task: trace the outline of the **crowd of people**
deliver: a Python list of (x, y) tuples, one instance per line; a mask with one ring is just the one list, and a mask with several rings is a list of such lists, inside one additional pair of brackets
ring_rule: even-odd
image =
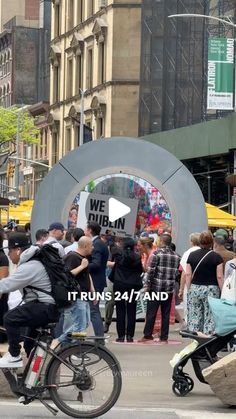
[[(219, 299), (224, 279), (231, 266), (230, 261), (235, 262), (235, 244), (232, 251), (226, 248), (226, 238), (220, 229), (214, 237), (210, 231), (190, 234), (190, 248), (180, 257), (176, 251), (170, 232), (163, 232), (155, 244), (153, 237), (141, 237), (136, 240), (129, 238), (118, 238), (109, 230), (101, 236), (101, 228), (98, 223), (92, 221), (87, 223), (85, 229), (73, 228), (66, 232), (62, 223), (54, 222), (49, 227), (37, 231), (35, 237), (31, 239), (29, 225), (27, 230), (17, 229), (9, 234), (0, 228), (0, 295), (0, 324), (6, 328), (9, 347), (9, 352), (0, 359), (0, 367), (6, 367), (13, 364), (17, 367), (22, 365), (20, 350), (20, 327), (27, 327), (29, 336), (35, 336), (36, 328), (51, 322), (56, 322), (55, 336), (62, 346), (68, 342), (68, 333), (75, 331), (80, 332), (85, 331), (92, 324), (95, 336), (101, 344), (105, 344), (104, 333), (107, 333), (113, 319), (114, 306), (116, 310), (116, 318), (117, 342), (133, 342), (135, 337), (137, 293), (147, 294), (151, 296), (147, 302), (145, 321), (141, 342), (151, 342), (154, 338), (154, 332), (157, 315), (161, 310), (161, 324), (159, 336), (160, 343), (168, 343), (171, 308), (177, 306), (175, 316), (182, 326), (189, 330), (210, 334), (214, 332), (214, 323), (208, 303), (209, 295)], [(50, 279), (42, 263), (34, 258), (36, 251), (47, 243), (55, 248), (69, 270), (78, 282), (83, 295), (94, 295), (92, 299), (78, 299), (69, 307), (59, 312), (53, 298), (50, 294), (51, 288)], [(111, 298), (106, 301), (104, 323), (101, 315), (99, 298), (96, 293), (102, 293), (106, 289), (110, 291)], [(178, 310), (178, 302), (184, 300), (184, 317)], [(26, 355), (30, 354), (31, 347), (28, 342), (25, 346)], [(152, 296), (165, 293), (165, 298), (152, 298)]]

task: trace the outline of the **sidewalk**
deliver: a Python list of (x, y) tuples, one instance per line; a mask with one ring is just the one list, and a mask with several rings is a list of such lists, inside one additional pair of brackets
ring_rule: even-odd
[[(193, 391), (186, 397), (176, 397), (172, 392), (172, 369), (169, 362), (175, 353), (181, 351), (190, 341), (181, 338), (175, 330), (177, 325), (171, 327), (170, 338), (182, 342), (177, 345), (163, 345), (159, 346), (155, 345), (118, 344), (114, 343), (116, 336), (114, 322), (109, 333), (110, 337), (107, 346), (116, 356), (120, 362), (122, 370), (123, 382), (122, 393), (117, 403), (117, 407), (143, 408), (154, 409), (169, 409), (189, 411), (207, 411), (221, 414), (231, 412), (228, 408), (223, 406), (221, 402), (215, 397), (208, 385), (202, 384), (198, 382), (192, 369), (191, 364), (187, 366), (186, 370), (194, 380), (195, 385)], [(5, 379), (0, 373), (0, 398), (8, 397), (12, 397), (7, 384), (5, 384)], [(137, 339), (141, 337), (144, 323), (137, 323), (136, 334)], [(0, 350), (7, 351), (7, 345), (0, 345)]]

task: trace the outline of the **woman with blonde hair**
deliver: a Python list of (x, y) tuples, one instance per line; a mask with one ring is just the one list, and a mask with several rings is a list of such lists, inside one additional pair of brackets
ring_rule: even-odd
[(155, 245), (154, 244), (154, 238), (152, 237), (140, 237), (138, 243), (138, 248), (140, 252), (142, 261), (143, 268), (146, 273), (149, 263), (150, 259), (153, 253), (156, 249)]

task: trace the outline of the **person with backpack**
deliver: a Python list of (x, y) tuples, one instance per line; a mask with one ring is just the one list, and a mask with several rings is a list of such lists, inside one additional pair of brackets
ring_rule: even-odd
[[(51, 281), (45, 267), (40, 260), (34, 259), (39, 250), (38, 246), (34, 246), (30, 245), (29, 238), (25, 233), (10, 233), (8, 243), (9, 257), (13, 263), (18, 265), (14, 273), (0, 281), (0, 294), (5, 294), (19, 289), (23, 296), (23, 300), (24, 304), (19, 305), (5, 314), (3, 322), (7, 334), (9, 346), (9, 351), (0, 358), (0, 368), (18, 368), (23, 367), (23, 363), (20, 352), (21, 351), (20, 340), (20, 329), (25, 326), (29, 329), (27, 335), (31, 337), (36, 337), (37, 333), (36, 329), (58, 321), (59, 317), (58, 309), (55, 300), (51, 294), (52, 288)], [(33, 342), (27, 339), (24, 343), (24, 348), (28, 357), (33, 346)], [(54, 248), (54, 252), (58, 251)]]
[[(88, 267), (89, 263), (87, 257), (89, 257), (93, 250), (93, 241), (89, 238), (84, 236), (79, 239), (77, 246), (77, 250), (69, 252), (64, 259), (66, 265), (79, 283), (81, 292), (83, 292), (83, 295), (95, 292), (93, 285), (92, 280), (89, 274), (89, 269)], [(86, 331), (90, 323), (90, 311), (89, 300), (77, 298), (76, 302), (70, 307), (64, 311), (63, 334), (58, 339), (59, 342), (64, 344), (68, 342), (67, 334), (70, 332), (79, 332)], [(93, 302), (97, 304), (97, 301)]]

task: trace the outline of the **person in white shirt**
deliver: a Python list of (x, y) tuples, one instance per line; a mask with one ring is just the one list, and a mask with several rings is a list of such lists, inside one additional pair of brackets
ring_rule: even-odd
[(191, 253), (192, 252), (196, 250), (200, 249), (199, 243), (200, 233), (196, 232), (197, 233), (191, 233), (189, 237), (190, 243), (190, 248), (184, 252), (180, 262), (180, 269), (178, 270), (182, 270), (179, 292), (179, 298), (183, 299), (184, 307), (184, 319), (187, 324), (187, 297), (186, 276), (186, 267), (188, 258)]
[(47, 239), (44, 243), (45, 244), (50, 244), (54, 247), (58, 249), (59, 255), (63, 258), (65, 255), (65, 251), (63, 247), (59, 242), (59, 241), (63, 239), (65, 229), (62, 223), (58, 222), (55, 222), (50, 225), (48, 230), (49, 234), (48, 238)]
[(79, 239), (85, 235), (84, 230), (80, 228), (75, 228), (73, 231), (72, 235), (73, 239), (74, 240), (72, 244), (68, 246), (63, 250), (65, 250), (65, 254), (67, 254), (73, 251), (77, 251), (78, 249), (78, 243)]

